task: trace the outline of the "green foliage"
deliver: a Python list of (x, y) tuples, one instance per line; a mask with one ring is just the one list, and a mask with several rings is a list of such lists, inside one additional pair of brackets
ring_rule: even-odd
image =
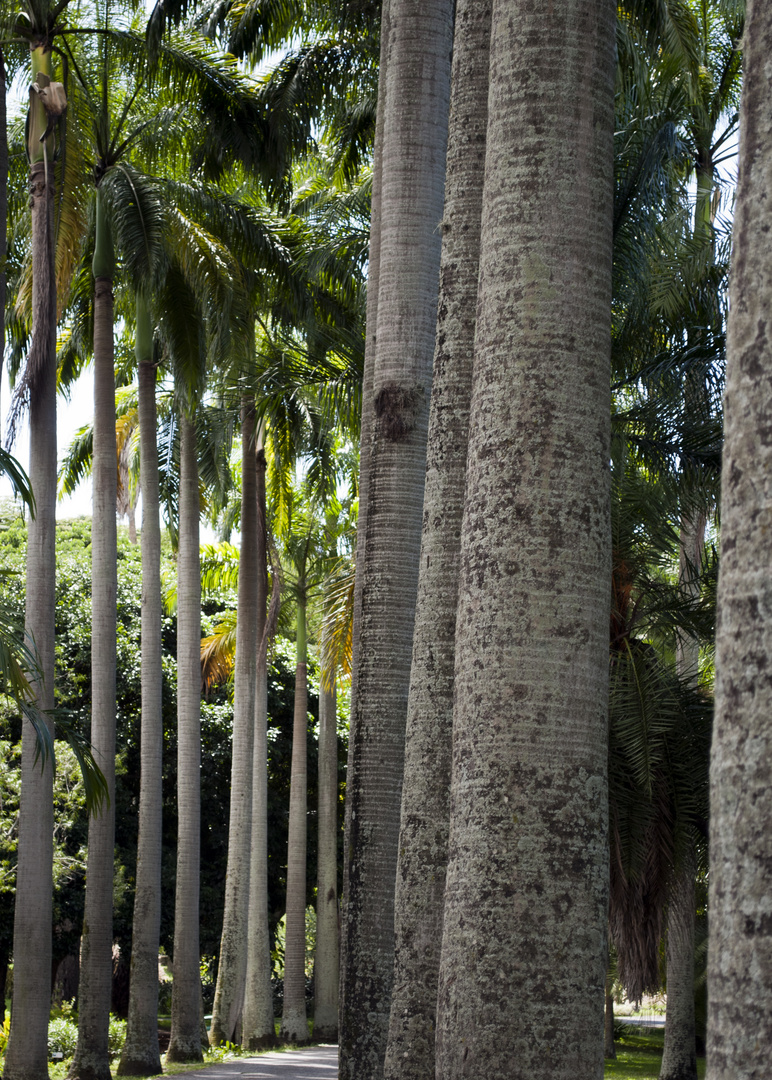
[(73, 1056), (77, 1047), (78, 1031), (77, 1022), (62, 1016), (53, 1018), (49, 1023), (48, 1036), (48, 1048), (49, 1058), (56, 1054), (62, 1054), (66, 1059)]

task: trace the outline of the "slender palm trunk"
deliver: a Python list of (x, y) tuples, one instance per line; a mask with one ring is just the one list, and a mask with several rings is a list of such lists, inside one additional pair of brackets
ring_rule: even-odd
[(203, 1057), (201, 1041), (201, 1000), (199, 926), (201, 801), (200, 797), (201, 595), (199, 540), (200, 511), (195, 422), (183, 413), (181, 427), (178, 580), (178, 649), (177, 654), (178, 780), (177, 787), (178, 833), (173, 965), (174, 969), (171, 1036), (166, 1058), (168, 1062), (202, 1061)]
[[(665, 1047), (659, 1080), (697, 1080), (694, 992), (694, 947), (696, 912), (694, 875), (696, 871), (692, 839), (688, 838), (688, 855), (675, 867), (668, 910), (667, 969), (667, 1007), (665, 1029)], [(700, 593), (700, 571), (703, 554), (707, 516), (703, 509), (690, 508), (682, 514), (679, 541), (679, 584), (686, 595), (696, 599)], [(694, 238), (712, 246), (713, 223), (712, 202), (714, 179), (709, 135), (697, 176)], [(681, 679), (696, 684), (699, 676), (699, 641), (687, 635), (680, 635), (676, 649), (676, 670)], [(704, 381), (688, 375), (684, 391), (687, 414), (706, 412), (706, 393)], [(671, 918), (675, 923), (671, 935)]]
[(384, 1076), (403, 1079), (433, 1077), (436, 1010), (448, 834), (455, 625), (473, 357), (479, 257), (480, 222), (487, 114), (490, 5), (459, 0), (456, 11), (438, 316), (429, 424), (421, 554), (406, 735), (405, 766), (395, 905), (395, 970)]
[(246, 986), (243, 1016), (242, 1045), (251, 1051), (273, 1045), (276, 1041), (273, 1008), (268, 901), (268, 848), (267, 815), (268, 811), (267, 682), (268, 639), (266, 614), (268, 595), (267, 556), (266, 461), (261, 438), (255, 455), (256, 473), (257, 531), (255, 549), (257, 568), (257, 633), (258, 647), (256, 683), (249, 905)]
[(617, 1055), (616, 1051), (614, 1033), (614, 1005), (613, 994), (614, 974), (610, 967), (606, 974), (605, 994), (604, 1031), (604, 1059), (609, 1060), (616, 1059)]
[(614, 53), (614, 6), (611, 0), (565, 0), (547, 20), (542, 9), (513, 0), (493, 0), (490, 83), (480, 259), (480, 281), (459, 580), (449, 847), (437, 1016), (437, 1076), (589, 1079), (603, 1076), (603, 1019), (608, 903), (607, 748), (608, 613), (610, 589), (609, 456), (609, 389)]
[(141, 679), (141, 771), (138, 848), (132, 940), (130, 994), (127, 1034), (118, 1068), (119, 1075), (149, 1076), (158, 1074), (161, 1069), (158, 1035), (158, 955), (161, 909), (163, 719), (162, 714), (162, 661), (161, 638), (162, 612), (160, 568), (161, 542), (159, 512), (159, 486), (156, 411), (156, 372), (152, 360), (153, 333), (146, 301), (138, 293), (137, 302), (136, 350), (139, 383), (138, 400), (140, 436), (140, 477), (143, 505), (142, 540)]
[(769, 320), (772, 285), (769, 240), (772, 230), (772, 116), (768, 105), (772, 97), (772, 6), (762, 0), (751, 0), (747, 7), (738, 184), (734, 218), (722, 480), (722, 546), (719, 584), (716, 660), (716, 699), (711, 768), (711, 807), (708, 1065), (708, 1080), (748, 1080), (768, 1074), (772, 1036), (772, 920), (772, 862), (769, 843), (772, 828), (772, 581), (769, 574), (771, 505), (769, 479), (772, 454), (772, 325)]
[(237, 607), (237, 635), (234, 680), (234, 710), (229, 833), (224, 917), (210, 1039), (213, 1045), (233, 1040), (244, 1002), (247, 960), (247, 940), (249, 900), (256, 675), (258, 640), (257, 582), (258, 575), (256, 539), (257, 521), (254, 402), (245, 399), (242, 408), (242, 479), (241, 522), (242, 538), (239, 566)]
[[(39, 158), (40, 147), (31, 146), (36, 153), (30, 168), (30, 192), (33, 274), (33, 339), (29, 362), (31, 375), (29, 475), (36, 501), (36, 513), (28, 527), (26, 575), (25, 634), (35, 644), (42, 678), (35, 685), (37, 707), (44, 712), (54, 708), (55, 542), (56, 472), (56, 300), (53, 258), (53, 174)], [(24, 723), (22, 735), (22, 779), (18, 831), (18, 851), (14, 929), (14, 980), (11, 1027), (4, 1068), (4, 1080), (39, 1080), (47, 1075), (52, 943), (53, 787), (52, 761), (36, 762), (37, 740), (30, 723)], [(50, 71), (50, 52), (33, 51), (33, 69)], [(32, 117), (31, 127), (35, 132), (45, 117)], [(41, 109), (34, 101), (30, 112)]]
[(339, 932), (337, 855), (338, 847), (338, 781), (335, 671), (322, 671), (319, 700), (317, 854), (316, 944), (314, 962), (314, 1040), (336, 1043), (338, 1030)]
[(280, 1037), (290, 1043), (304, 1043), (308, 1041), (305, 999), (305, 908), (306, 886), (307, 812), (307, 673), (306, 608), (305, 595), (300, 595), (297, 604), (297, 648), (289, 811), (286, 910), (284, 998)]
[(667, 930), (667, 1009), (663, 1057), (658, 1080), (696, 1080), (697, 1074), (695, 1028), (694, 973), (695, 923), (696, 898), (695, 891), (696, 861), (691, 843), (680, 865), (676, 866), (668, 903)]
[(361, 609), (352, 714), (350, 767), (347, 780), (345, 906), (342, 924), (340, 1054), (340, 1077), (376, 1080), (382, 1073), (389, 1018), (394, 943), (393, 918), (405, 728), (420, 543), (428, 412), (439, 272), (440, 239), (437, 226), (442, 217), (452, 36), (453, 4), (445, 0), (391, 0), (383, 14), (386, 91), (379, 108), (384, 108), (380, 210), (376, 350), (373, 380), (373, 424), (368, 459), (364, 535), (360, 535)]
[(117, 499), (117, 451), (116, 447), (112, 280), (114, 257), (106, 209), (99, 191), (97, 198), (97, 232), (93, 266), (95, 281), (94, 318), (94, 432), (92, 545), (92, 691), (91, 736), (92, 752), (108, 784), (109, 803), (89, 819), (87, 881), (82, 939), (79, 990), (78, 1042), (69, 1075), (80, 1080), (110, 1080), (108, 1037), (112, 978), (112, 910), (114, 859), (116, 699)]

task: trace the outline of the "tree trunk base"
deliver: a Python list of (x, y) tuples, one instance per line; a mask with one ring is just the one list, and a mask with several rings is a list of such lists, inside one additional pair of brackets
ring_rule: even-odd
[(279, 1045), (279, 1041), (275, 1035), (267, 1034), (262, 1036), (250, 1038), (246, 1045), (246, 1050), (255, 1051), (269, 1049)]

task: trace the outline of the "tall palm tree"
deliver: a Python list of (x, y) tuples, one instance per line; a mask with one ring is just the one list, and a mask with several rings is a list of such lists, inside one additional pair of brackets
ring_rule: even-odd
[(108, 783), (109, 804), (89, 820), (87, 884), (82, 937), (79, 991), (78, 1044), (69, 1075), (85, 1080), (108, 1080), (110, 1074), (108, 1041), (109, 1033), (109, 1001), (112, 983), (112, 919), (116, 714), (116, 665), (117, 533), (115, 509), (117, 496), (113, 316), (113, 279), (115, 260), (110, 224), (103, 198), (98, 197), (96, 235), (93, 264), (95, 284), (94, 315), (94, 441), (92, 541), (92, 694), (91, 729), (92, 750)]
[(390, 1023), (384, 1073), (386, 1077), (426, 1076), (434, 1073), (434, 1042), (449, 815), (454, 649), (461, 530), (474, 344), (474, 316), (477, 294), (482, 189), (477, 181), (484, 167), (491, 6), (460, 3), (456, 9), (439, 303), (429, 424), (423, 528), (405, 748), (405, 768), (395, 902), (395, 964)]
[(141, 543), (142, 566), (141, 657), (141, 773), (138, 852), (135, 891), (135, 915), (132, 938), (132, 983), (129, 1001), (130, 1019), (117, 1072), (123, 1075), (151, 1075), (158, 1072), (161, 1066), (157, 1033), (158, 987), (157, 956), (161, 911), (160, 906), (163, 727), (162, 706), (162, 661), (161, 638), (162, 609), (160, 569), (161, 549), (156, 404), (156, 368), (153, 355), (153, 330), (147, 298), (138, 290), (136, 298), (135, 352), (138, 370), (138, 416), (140, 436), (140, 479), (143, 508)]
[[(48, 132), (48, 118), (40, 94), (31, 92), (28, 146), (30, 165), (30, 203), (32, 226), (33, 292), (33, 336), (25, 379), (29, 390), (30, 418), (30, 479), (36, 498), (36, 514), (28, 529), (25, 632), (35, 643), (39, 659), (39, 678), (35, 678), (36, 704), (44, 716), (54, 705), (55, 523), (56, 477), (56, 360), (55, 356), (56, 302), (54, 268), (53, 203), (54, 197), (53, 132)], [(22, 789), (19, 819), (19, 847), (14, 924), (14, 983), (13, 1018), (5, 1061), (5, 1075), (15, 1080), (26, 1080), (47, 1071), (47, 1037), (50, 997), (53, 832), (52, 763), (50, 757), (40, 769), (36, 764), (36, 737), (30, 725), (24, 725), (22, 741)], [(42, 0), (26, 5), (30, 19), (29, 40), (33, 82), (41, 89), (52, 80), (51, 47), (58, 19), (67, 1), (55, 4)]]
[(258, 518), (255, 442), (256, 429), (254, 404), (247, 396), (242, 403), (242, 452), (241, 513), (242, 542), (238, 578), (238, 611), (235, 668), (233, 738), (225, 909), (210, 1037), (212, 1045), (232, 1041), (244, 1000), (247, 960), (246, 943), (249, 903), (254, 737), (259, 639), (257, 542)]
[[(602, 1076), (607, 900), (606, 776), (607, 622), (610, 569), (608, 476), (614, 53), (614, 4), (592, 0), (564, 3), (549, 25), (523, 6), (497, 0), (492, 11), (489, 108), (480, 252), (480, 281), (459, 580), (449, 847), (439, 984), (436, 1052), (438, 1075)], [(494, 985), (508, 987), (492, 1019), (487, 991)], [(563, 184), (554, 162), (570, 160), (572, 184)]]
[[(420, 539), (428, 411), (439, 264), (439, 237), (435, 228), (442, 215), (453, 9), (446, 3), (419, 4), (395, 1), (384, 6), (383, 33), (385, 54), (380, 73), (379, 110), (383, 110), (376, 340), (372, 389), (372, 438), (362, 455), (368, 478), (360, 487), (367, 502), (358, 548), (363, 552), (361, 606), (353, 690), (346, 814), (346, 866), (344, 872), (344, 913), (342, 921), (340, 1051), (342, 1076), (377, 1078), (383, 1070), (393, 970), (393, 911), (405, 721)], [(420, 82), (410, 82), (421, 71)]]
[(772, 1038), (769, 971), (771, 964), (768, 903), (770, 888), (769, 832), (772, 815), (768, 675), (770, 642), (769, 581), (762, 569), (769, 561), (767, 464), (770, 446), (768, 418), (772, 392), (768, 312), (772, 285), (767, 238), (772, 221), (772, 209), (766, 194), (772, 173), (772, 130), (767, 104), (772, 87), (768, 58), (772, 42), (772, 12), (768, 5), (752, 0), (748, 5), (745, 41), (745, 71), (741, 113), (738, 185), (735, 206), (734, 241), (730, 294), (722, 497), (722, 561), (719, 581), (716, 662), (716, 717), (711, 766), (711, 838), (708, 1051), (709, 1080), (750, 1077), (766, 1070), (766, 1047)]

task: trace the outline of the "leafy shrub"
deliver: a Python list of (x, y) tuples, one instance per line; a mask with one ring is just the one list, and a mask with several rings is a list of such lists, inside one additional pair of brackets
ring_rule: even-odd
[(108, 1042), (108, 1050), (111, 1058), (116, 1057), (121, 1053), (126, 1037), (127, 1022), (111, 1015), (109, 1023)]
[(48, 1054), (50, 1058), (56, 1053), (62, 1053), (66, 1059), (73, 1056), (77, 1045), (78, 1030), (77, 1024), (63, 1016), (57, 1016), (50, 1021), (48, 1031)]
[[(50, 1058), (55, 1053), (62, 1053), (66, 1059), (72, 1057), (76, 1051), (78, 1031), (77, 1023), (61, 1015), (50, 1020), (48, 1032), (48, 1052)], [(126, 1035), (126, 1021), (115, 1018), (111, 1015), (109, 1023), (108, 1042), (108, 1050), (111, 1058), (117, 1057), (122, 1050)]]

